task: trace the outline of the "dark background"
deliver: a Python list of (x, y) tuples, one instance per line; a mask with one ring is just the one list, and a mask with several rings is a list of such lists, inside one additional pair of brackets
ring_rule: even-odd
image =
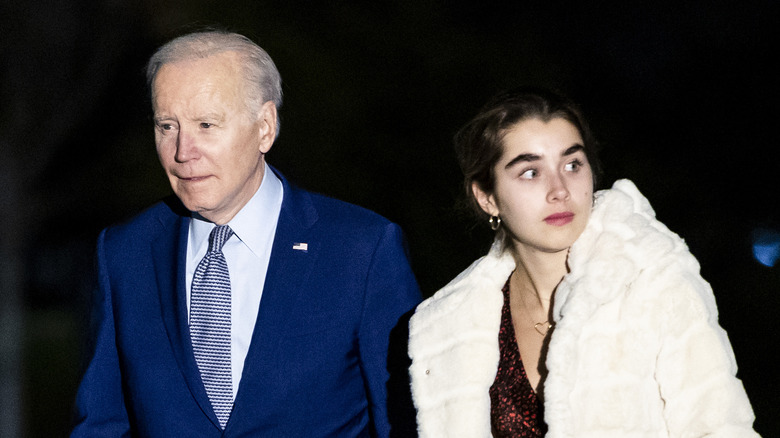
[(350, 2), (151, 0), (137, 1), (48, 1), (0, 3), (0, 111), (0, 261), (0, 437), (48, 437), (65, 435), (83, 359), (93, 246), (99, 229), (128, 217), (170, 192), (155, 155), (149, 103), (142, 72), (145, 61), (157, 46), (186, 31), (213, 24), (246, 34), (271, 53), (283, 77), (282, 133), (267, 159), (300, 186), (366, 206), (401, 224), (409, 240), (413, 266), (426, 297), (439, 288), (488, 248), (490, 232), (457, 208), (462, 181), (451, 147), (451, 136), (494, 92), (526, 83), (559, 88), (582, 104), (601, 143), (607, 185), (617, 178), (631, 178), (652, 203), (660, 220), (685, 238), (717, 296), (721, 324), (728, 330), (746, 389), (757, 414), (756, 428), (763, 436), (780, 436), (778, 373), (774, 371), (779, 339), (774, 316), (780, 306), (780, 273), (753, 260), (751, 246), (757, 230), (780, 230), (777, 139), (777, 11), (771, 1), (647, 2), (608, 3), (392, 1)]

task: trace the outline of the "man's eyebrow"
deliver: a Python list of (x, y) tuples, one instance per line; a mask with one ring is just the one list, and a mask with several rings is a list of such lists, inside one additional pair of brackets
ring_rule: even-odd
[[(217, 112), (207, 113), (197, 117), (191, 120), (198, 122), (211, 121), (215, 121), (220, 122), (224, 120), (224, 114)], [(159, 115), (153, 115), (152, 119), (154, 123), (158, 124), (163, 121), (168, 120), (174, 120), (174, 117), (170, 116), (166, 114), (161, 114)]]
[(223, 113), (217, 112), (210, 112), (202, 115), (196, 118), (195, 120), (200, 122), (201, 121), (220, 121), (224, 120), (225, 116)]

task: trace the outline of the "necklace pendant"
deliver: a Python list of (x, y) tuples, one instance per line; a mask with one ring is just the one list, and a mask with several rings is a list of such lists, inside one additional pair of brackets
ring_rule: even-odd
[(552, 326), (553, 325), (546, 321), (542, 322), (539, 322), (535, 324), (534, 323), (534, 328), (542, 337), (546, 336), (549, 331), (552, 327)]

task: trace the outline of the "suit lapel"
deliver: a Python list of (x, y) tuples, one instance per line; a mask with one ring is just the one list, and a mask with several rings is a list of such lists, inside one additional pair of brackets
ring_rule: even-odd
[(247, 355), (231, 421), (237, 423), (241, 421), (242, 413), (255, 416), (259, 412), (263, 412), (264, 403), (273, 403), (275, 398), (284, 397), (284, 394), (274, 394), (274, 397), (260, 397), (257, 395), (269, 392), (263, 389), (268, 378), (279, 365), (275, 362), (276, 350), (280, 348), (289, 316), (294, 310), (302, 292), (302, 286), (306, 281), (319, 254), (320, 244), (311, 230), (312, 226), (317, 220), (317, 213), (308, 193), (291, 187), (283, 177), (279, 174), (284, 186), (284, 197), (276, 231), (261, 301), (251, 343)]
[(192, 349), (188, 323), (185, 274), (186, 270), (186, 255), (190, 218), (177, 213), (174, 219), (162, 218), (164, 229), (152, 244), (152, 256), (156, 273), (157, 286), (159, 292), (162, 315), (175, 358), (191, 393), (203, 412), (219, 428), (219, 423), (214, 413), (201, 379)]

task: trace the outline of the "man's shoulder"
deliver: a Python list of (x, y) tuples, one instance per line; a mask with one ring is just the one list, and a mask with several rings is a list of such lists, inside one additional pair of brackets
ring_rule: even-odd
[(355, 227), (385, 227), (392, 224), (390, 220), (379, 214), (367, 208), (323, 194), (299, 188), (291, 187), (297, 199), (308, 198), (316, 213), (317, 221), (320, 225)]
[(370, 209), (314, 191), (306, 189), (289, 180), (275, 167), (269, 166), (274, 173), (281, 181), (284, 188), (284, 199), (282, 205), (282, 214), (292, 215), (306, 225), (330, 226), (365, 227), (379, 227), (383, 228), (392, 225), (391, 221)]
[(320, 210), (333, 216), (350, 220), (369, 223), (386, 224), (391, 223), (388, 219), (373, 211), (367, 208), (345, 201), (324, 195), (313, 193), (313, 198), (320, 208)]
[(180, 218), (188, 217), (189, 213), (175, 196), (171, 195), (122, 221), (107, 227), (104, 231), (107, 239), (123, 239), (127, 238), (136, 239), (140, 236), (149, 236), (152, 238), (160, 232), (172, 227)]

